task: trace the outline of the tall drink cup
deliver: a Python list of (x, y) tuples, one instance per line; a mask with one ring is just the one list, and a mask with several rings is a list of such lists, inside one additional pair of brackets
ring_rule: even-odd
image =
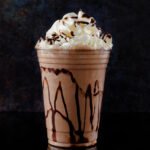
[(43, 95), (45, 111), (46, 126), (47, 128), (48, 143), (55, 146), (61, 147), (84, 146), (91, 146), (95, 144), (97, 140), (100, 121), (100, 116), (104, 86), (105, 74), (106, 69), (109, 58), (110, 52), (109, 50), (90, 50), (86, 49), (74, 50), (64, 50), (52, 49), (48, 50), (44, 49), (37, 49), (37, 54), (41, 70), (43, 91)]

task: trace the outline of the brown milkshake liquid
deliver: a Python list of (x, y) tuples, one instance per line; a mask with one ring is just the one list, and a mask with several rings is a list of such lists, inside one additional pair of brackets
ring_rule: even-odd
[(53, 145), (66, 147), (71, 146), (85, 146), (94, 145), (96, 142), (98, 132), (100, 117), (101, 106), (103, 91), (103, 87), (105, 75), (105, 71), (107, 64), (109, 56), (109, 51), (99, 50), (95, 51), (91, 50), (72, 50), (67, 53), (63, 50), (53, 50), (49, 51), (43, 50), (38, 50), (37, 52), (41, 69), (44, 101), (45, 110), (45, 114), (48, 136), (49, 143)]
[(36, 45), (38, 59), (41, 70), (43, 91), (43, 95), (45, 111), (45, 115), (47, 131), (48, 143), (55, 146), (61, 147), (84, 146), (91, 146), (96, 144), (97, 139), (100, 120), (100, 116), (104, 84), (105, 77), (105, 73), (110, 53), (112, 46), (112, 38), (110, 34), (104, 34), (101, 28), (96, 25), (96, 20), (92, 17), (90, 17), (81, 10), (77, 14), (73, 12), (64, 15), (62, 19), (56, 21), (52, 26), (46, 33), (45, 40), (41, 38), (38, 41)]

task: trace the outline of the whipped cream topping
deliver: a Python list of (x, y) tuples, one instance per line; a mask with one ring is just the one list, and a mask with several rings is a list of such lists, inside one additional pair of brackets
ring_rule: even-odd
[(45, 40), (42, 38), (39, 39), (36, 45), (36, 48), (39, 49), (50, 49), (54, 48), (69, 49), (77, 49), (77, 47), (85, 47), (89, 49), (99, 49), (110, 50), (112, 47), (113, 46), (112, 41), (112, 36), (109, 34), (105, 34), (103, 33), (101, 28), (96, 26), (96, 20), (92, 17), (90, 17), (85, 13), (81, 10), (77, 14), (73, 12), (67, 14), (63, 16), (64, 17), (60, 20), (55, 21), (51, 28), (46, 32), (46, 35)]

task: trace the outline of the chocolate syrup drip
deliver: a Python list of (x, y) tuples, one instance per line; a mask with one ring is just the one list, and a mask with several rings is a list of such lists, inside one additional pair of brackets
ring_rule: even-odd
[[(97, 79), (95, 82), (95, 83), (93, 92), (95, 97), (96, 96), (101, 93), (98, 92), (100, 92), (99, 89), (99, 83)], [(99, 90), (96, 90), (97, 89)]]
[(75, 132), (81, 136), (81, 132), (80, 134), (81, 130), (81, 123), (80, 112), (79, 99), (79, 93), (78, 95), (79, 88), (77, 84), (76, 87), (75, 95), (76, 105), (77, 110), (78, 122), (78, 130), (79, 131)]
[(91, 128), (93, 131), (93, 110), (92, 97), (91, 89), (91, 85), (89, 83), (86, 93), (85, 97), (87, 102), (87, 99), (89, 96), (90, 108), (91, 113), (90, 118)]
[[(50, 108), (47, 112), (45, 117), (47, 118), (50, 111), (52, 111), (52, 120), (53, 130), (52, 128), (53, 134), (53, 140), (56, 141), (56, 135), (55, 118), (55, 114), (57, 113), (68, 123), (70, 131), (70, 141), (71, 143), (78, 142), (79, 143), (88, 142), (88, 139), (84, 137), (85, 126), (86, 114), (87, 105), (87, 101), (89, 98), (90, 112), (90, 121), (92, 131), (93, 129), (93, 119), (95, 112), (95, 106), (94, 109), (94, 113), (93, 110), (92, 95), (92, 91), (91, 84), (88, 85), (86, 92), (85, 92), (80, 88), (73, 75), (71, 72), (65, 69), (59, 69), (40, 67), (42, 68), (40, 69), (45, 71), (46, 69), (50, 72), (55, 73), (53, 74), (58, 75), (61, 73), (65, 74), (70, 76), (71, 81), (76, 85), (75, 96), (77, 112), (78, 126), (78, 130), (76, 131), (70, 119), (69, 118), (67, 107), (66, 105), (62, 87), (61, 83), (60, 81), (55, 94), (54, 105), (54, 109), (52, 106), (50, 99), (50, 91), (47, 79), (45, 76), (44, 79), (46, 82), (48, 90), (48, 96), (49, 100)], [(81, 123), (80, 111), (79, 96), (79, 90), (85, 97), (85, 106), (84, 119), (83, 130), (81, 127)], [(64, 106), (65, 112), (65, 116), (59, 111), (57, 110), (56, 105), (58, 94), (59, 91), (61, 94), (61, 99)], [(97, 96), (99, 94), (100, 97), (99, 84), (98, 80), (96, 80), (95, 83), (93, 92), (93, 96)], [(79, 140), (77, 141), (75, 139), (75, 134), (79, 136)], [(44, 81), (43, 83), (43, 89), (44, 87)], [(96, 129), (97, 131), (98, 126), (97, 127)], [(98, 122), (98, 124), (97, 125), (100, 123)], [(99, 119), (97, 120), (99, 121)]]
[(96, 130), (97, 132), (99, 128), (100, 118), (100, 93), (99, 95), (98, 108), (98, 113), (99, 111), (98, 116), (98, 118)]
[[(46, 112), (49, 113), (50, 110), (51, 110), (52, 110), (52, 128), (53, 134), (52, 137), (53, 135), (53, 139), (56, 143), (56, 130), (55, 121), (55, 117), (56, 111), (54, 110), (50, 100), (50, 91), (48, 81), (46, 77), (44, 77), (44, 79), (46, 82), (48, 91), (48, 95), (49, 103), (51, 108)], [(48, 117), (48, 114), (47, 115), (46, 118)]]
[[(68, 118), (68, 113), (67, 108), (64, 97), (62, 88), (61, 83), (62, 82), (59, 82), (59, 86), (56, 93), (57, 94), (60, 89), (61, 95), (61, 96), (64, 107), (67, 118)], [(55, 101), (54, 107), (56, 110), (56, 103), (57, 99), (55, 99), (54, 103)]]

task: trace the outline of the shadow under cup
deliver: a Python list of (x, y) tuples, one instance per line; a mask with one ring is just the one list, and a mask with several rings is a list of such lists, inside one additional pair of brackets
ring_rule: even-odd
[(55, 146), (61, 147), (84, 146), (91, 146), (96, 144), (98, 133), (103, 92), (104, 85), (105, 75), (107, 64), (109, 59), (110, 51), (102, 50), (54, 50), (56, 49), (51, 50), (37, 49), (37, 54), (41, 71), (42, 79), (43, 93), (45, 112), (46, 125), (47, 129), (48, 143)]

